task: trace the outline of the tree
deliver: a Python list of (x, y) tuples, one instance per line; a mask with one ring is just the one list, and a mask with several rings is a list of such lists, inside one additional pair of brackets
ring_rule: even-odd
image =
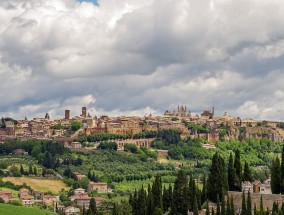
[(33, 175), (33, 170), (31, 165), (29, 165), (29, 175)]
[(247, 162), (245, 162), (244, 168), (243, 181), (250, 181), (251, 182), (252, 181), (252, 177), (251, 172), (249, 166)]
[(217, 210), (216, 208), (217, 212), (216, 210), (216, 215), (221, 215), (220, 203), (219, 196), (217, 196)]
[(242, 198), (242, 204), (241, 215), (246, 215), (247, 213), (246, 201), (244, 192), (243, 191)]
[(163, 192), (163, 210), (164, 212), (168, 211), (168, 210), (170, 206), (169, 192), (168, 188), (167, 190), (165, 186), (164, 185)]
[(205, 215), (210, 215), (210, 211), (208, 201), (207, 199), (206, 204), (206, 211)]
[(230, 153), (230, 155), (228, 167), (228, 182), (229, 190), (232, 191), (238, 191), (239, 189), (239, 183), (240, 185), (239, 179), (236, 173), (236, 170), (234, 166), (234, 162), (232, 153)]
[(281, 193), (284, 194), (284, 144), (282, 147), (281, 165)]
[(281, 191), (281, 172), (280, 161), (278, 157), (278, 155), (275, 160), (272, 161), (271, 170), (271, 189), (273, 194), (279, 194)]
[(226, 215), (225, 201), (224, 196), (223, 194), (222, 198), (221, 209), (221, 215)]
[(199, 215), (198, 207), (196, 195), (194, 197), (194, 202), (193, 211), (193, 215)]
[(158, 208), (163, 209), (162, 192), (162, 186), (161, 175), (160, 177), (159, 175), (155, 177), (155, 180), (152, 187), (152, 191), (153, 205), (154, 208)]
[(230, 201), (231, 215), (235, 215), (235, 209), (232, 195)]
[(78, 121), (73, 121), (75, 122), (72, 122), (71, 126), (71, 130), (74, 131), (76, 131), (82, 128), (82, 123)]
[(246, 207), (247, 215), (252, 215), (252, 205), (250, 192), (248, 192), (247, 199), (247, 204), (246, 206), (247, 208)]
[(208, 178), (207, 187), (208, 197), (211, 201), (216, 202), (217, 200), (217, 196), (222, 197), (225, 191), (226, 193), (228, 189), (228, 183), (225, 168), (225, 164), (223, 158), (216, 152), (213, 157), (212, 160), (212, 164), (210, 169), (210, 173)]
[(235, 155), (234, 168), (235, 168), (239, 183), (238, 186), (238, 191), (241, 191), (241, 186), (242, 170), (241, 164), (240, 151), (238, 150), (235, 151)]
[(188, 182), (187, 177), (184, 171), (180, 170), (177, 175), (177, 177), (174, 184), (173, 198), (172, 207), (170, 213), (170, 215), (187, 214), (188, 207), (187, 202), (187, 198), (184, 198), (187, 196), (188, 186)]
[(231, 215), (231, 209), (229, 196), (227, 196), (227, 202), (226, 211), (226, 215)]
[(20, 165), (20, 173), (23, 175), (25, 172), (22, 165)]
[(263, 202), (263, 198), (261, 194), (260, 207), (260, 215), (264, 215), (264, 209)]
[(89, 208), (87, 213), (89, 213), (93, 215), (98, 215), (98, 210), (97, 210), (95, 198), (91, 198)]

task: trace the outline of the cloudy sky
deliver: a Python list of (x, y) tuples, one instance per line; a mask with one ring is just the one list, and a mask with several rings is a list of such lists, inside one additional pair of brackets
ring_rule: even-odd
[(72, 0), (0, 0), (0, 115), (18, 118), (37, 116), (41, 117), (48, 111), (52, 117), (62, 116), (65, 109), (71, 109), (71, 115), (79, 114), (81, 106), (86, 105), (91, 114), (130, 115), (161, 114), (167, 109), (172, 110), (179, 104), (185, 104), (192, 112), (199, 113), (204, 109), (214, 106), (218, 115), (226, 112), (232, 116), (249, 117), (263, 119), (284, 120), (284, 1), (274, 0), (177, 0), (100, 0), (96, 3)]

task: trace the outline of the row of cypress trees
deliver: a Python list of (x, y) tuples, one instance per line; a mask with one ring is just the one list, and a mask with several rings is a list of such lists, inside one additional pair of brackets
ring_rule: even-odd
[(272, 164), (270, 169), (271, 175), (271, 189), (273, 194), (284, 194), (284, 145), (282, 149), (281, 162), (278, 156), (272, 161)]

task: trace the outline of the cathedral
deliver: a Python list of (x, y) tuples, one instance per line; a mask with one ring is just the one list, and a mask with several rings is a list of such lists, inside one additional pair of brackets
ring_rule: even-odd
[(189, 111), (187, 111), (187, 107), (182, 105), (180, 106), (178, 106), (177, 111), (173, 110), (175, 111), (170, 111), (166, 110), (166, 113), (165, 111), (164, 115), (169, 116), (184, 117), (189, 117), (191, 116), (191, 112)]

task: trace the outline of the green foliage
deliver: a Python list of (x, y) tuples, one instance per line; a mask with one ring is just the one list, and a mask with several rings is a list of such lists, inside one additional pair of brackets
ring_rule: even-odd
[(271, 167), (271, 189), (273, 194), (279, 194), (281, 191), (281, 168), (280, 161), (278, 157), (278, 155), (275, 160), (273, 160)]
[(65, 126), (58, 124), (50, 127), (52, 128), (50, 129), (61, 130), (59, 129), (68, 130), (70, 129), (70, 126)]
[(183, 171), (179, 171), (175, 182), (174, 185), (173, 198), (172, 207), (170, 213), (170, 215), (185, 214), (187, 214), (188, 206), (187, 196), (188, 192), (188, 180), (186, 175)]
[(98, 147), (98, 149), (107, 150), (117, 150), (118, 146), (119, 145), (115, 142), (101, 142)]
[[(230, 153), (239, 150), (242, 160), (247, 162), (250, 167), (251, 165), (258, 166), (270, 166), (271, 162), (275, 158), (275, 154), (281, 153), (282, 149), (282, 143), (276, 142), (274, 142), (268, 139), (247, 139), (242, 141), (236, 140), (225, 141), (223, 142), (219, 141), (216, 143), (217, 149), (217, 150), (223, 158), (228, 159), (229, 159)], [(239, 175), (238, 172), (237, 170), (237, 174)]]
[(216, 202), (218, 196), (223, 196), (224, 192), (228, 191), (228, 183), (225, 168), (225, 164), (223, 158), (216, 152), (212, 160), (212, 165), (210, 169), (210, 173), (208, 179), (207, 187), (208, 193), (208, 197), (211, 201)]
[(19, 202), (17, 202), (21, 204), (17, 205), (5, 204), (0, 204), (0, 214), (13, 215), (32, 215), (30, 214), (37, 215), (55, 215), (55, 213), (46, 210), (42, 210), (38, 208), (32, 207), (23, 207), (21, 203)]
[(74, 131), (76, 131), (82, 128), (82, 123), (79, 121), (75, 121), (73, 122), (72, 122), (71, 126), (71, 130)]
[(200, 124), (192, 123), (184, 122), (185, 126), (190, 130), (193, 132), (197, 132), (199, 134), (203, 133), (207, 133), (209, 132), (209, 128), (205, 125), (207, 124)]
[(124, 147), (124, 151), (126, 152), (137, 153), (138, 149), (138, 147), (134, 144), (125, 144)]

